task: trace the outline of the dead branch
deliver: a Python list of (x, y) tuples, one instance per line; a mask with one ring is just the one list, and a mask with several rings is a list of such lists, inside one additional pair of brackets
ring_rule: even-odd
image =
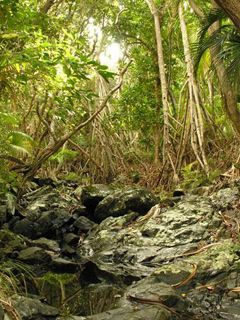
[(73, 140), (69, 139), (70, 144), (72, 144), (78, 151), (86, 156), (90, 161), (94, 163), (94, 164), (101, 172), (102, 174), (103, 172), (103, 170), (101, 166), (93, 159), (91, 157), (87, 152), (76, 143)]
[(81, 123), (78, 125), (76, 125), (74, 129), (68, 133), (64, 134), (57, 142), (56, 140), (54, 146), (48, 146), (45, 148), (37, 155), (32, 163), (24, 168), (25, 174), (24, 179), (25, 181), (34, 176), (38, 170), (39, 170), (43, 163), (47, 160), (61, 148), (64, 144), (67, 141), (84, 127), (86, 126), (94, 120), (102, 111), (107, 105), (107, 103), (117, 90), (119, 90), (122, 85), (123, 81), (123, 78), (128, 68), (132, 62), (132, 60), (130, 60), (123, 70), (120, 73), (120, 79), (118, 83), (112, 88), (104, 98), (100, 104), (99, 108), (85, 121)]

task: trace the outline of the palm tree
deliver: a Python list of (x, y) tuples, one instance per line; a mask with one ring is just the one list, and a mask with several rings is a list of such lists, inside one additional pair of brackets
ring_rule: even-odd
[(240, 1), (238, 0), (215, 0), (216, 3), (224, 10), (228, 17), (232, 20), (236, 27), (240, 30)]
[[(199, 63), (201, 58), (206, 50), (210, 49), (214, 49), (218, 48), (215, 57), (216, 63), (220, 64), (224, 64), (226, 68), (226, 72), (229, 78), (236, 89), (238, 89), (240, 77), (240, 34), (234, 25), (228, 23), (226, 16), (222, 10), (218, 9), (213, 9), (204, 17), (201, 30), (199, 32), (199, 41), (197, 44), (196, 66)], [(214, 25), (218, 24), (218, 28), (209, 33), (208, 34), (208, 30)]]
[(238, 91), (240, 76), (240, 35), (237, 29), (227, 18), (226, 13), (219, 8), (213, 0), (213, 8), (206, 16), (204, 13), (194, 0), (188, 0), (192, 8), (202, 21), (202, 27), (199, 33), (199, 41), (196, 45), (196, 66), (199, 63), (205, 51), (209, 49), (211, 54), (212, 63), (218, 78), (223, 102), (223, 106), (228, 117), (232, 123), (235, 130), (240, 137), (240, 113), (238, 109), (237, 93)]

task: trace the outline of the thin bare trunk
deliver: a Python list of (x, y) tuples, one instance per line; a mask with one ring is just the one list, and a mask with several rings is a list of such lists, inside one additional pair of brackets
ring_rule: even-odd
[(160, 151), (159, 153), (160, 146), (161, 130), (160, 119), (161, 103), (161, 99), (160, 88), (161, 90), (159, 78), (158, 77), (155, 81), (155, 88), (156, 106), (156, 124), (154, 130), (154, 162), (157, 166), (159, 163), (160, 157), (159, 159)]
[(194, 74), (194, 68), (193, 61), (191, 55), (186, 24), (184, 17), (183, 8), (181, 1), (179, 4), (179, 14), (181, 31), (184, 50), (185, 59), (187, 68), (188, 81), (189, 97), (190, 119), (191, 125), (191, 142), (194, 153), (197, 159), (204, 171), (208, 174), (209, 170), (204, 149), (204, 136), (203, 131), (204, 133), (202, 114), (200, 103), (198, 86)]
[(165, 161), (169, 156), (170, 137), (169, 132), (169, 115), (168, 92), (168, 88), (166, 76), (165, 71), (165, 67), (163, 50), (163, 46), (161, 34), (161, 28), (159, 15), (155, 2), (152, 0), (145, 0), (153, 16), (154, 20), (156, 37), (158, 59), (159, 75), (161, 83), (162, 98), (163, 112), (164, 123), (163, 130), (163, 161)]
[(118, 83), (112, 88), (104, 98), (101, 103), (98, 109), (85, 121), (76, 126), (72, 131), (63, 135), (59, 140), (55, 141), (55, 144), (51, 146), (48, 146), (45, 148), (40, 152), (38, 154), (31, 164), (23, 166), (22, 171), (25, 175), (25, 181), (30, 178), (33, 177), (40, 168), (45, 161), (49, 159), (49, 157), (56, 153), (64, 144), (64, 143), (70, 139), (78, 132), (83, 128), (93, 121), (102, 111), (106, 106), (108, 101), (113, 95), (121, 86), (123, 81), (123, 77), (127, 70), (131, 62), (131, 60), (122, 71), (120, 74), (120, 79)]
[(48, 13), (48, 12), (55, 3), (55, 0), (47, 0), (45, 4), (41, 7), (40, 12), (46, 14)]

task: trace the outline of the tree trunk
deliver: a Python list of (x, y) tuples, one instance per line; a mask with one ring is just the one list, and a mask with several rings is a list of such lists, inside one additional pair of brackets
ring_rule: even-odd
[(225, 11), (228, 16), (233, 22), (238, 29), (240, 30), (240, 1), (238, 0), (215, 0), (216, 3)]
[(191, 125), (191, 142), (194, 153), (199, 163), (207, 175), (209, 170), (204, 149), (203, 124), (201, 106), (200, 107), (199, 91), (195, 76), (194, 75), (194, 66), (193, 61), (191, 55), (186, 24), (185, 22), (182, 4), (180, 1), (179, 6), (179, 15), (182, 37), (185, 59), (186, 63), (188, 80), (189, 96), (190, 121)]
[(47, 0), (45, 4), (41, 7), (40, 12), (46, 14), (48, 13), (48, 12), (55, 3), (55, 0)]
[(160, 122), (161, 106), (161, 87), (159, 78), (158, 75), (155, 81), (155, 88), (156, 106), (156, 123), (154, 133), (154, 164), (157, 165), (158, 165), (160, 160), (159, 156), (160, 154), (159, 149), (160, 151), (161, 126)]
[(168, 156), (169, 158), (169, 147), (170, 143), (169, 128), (169, 116), (168, 93), (168, 88), (166, 76), (165, 71), (165, 65), (164, 60), (163, 47), (161, 33), (161, 29), (159, 15), (156, 5), (153, 0), (145, 0), (153, 16), (154, 20), (156, 37), (157, 47), (158, 63), (159, 71), (159, 75), (161, 83), (162, 99), (164, 124), (163, 127), (163, 160), (164, 162)]
[(120, 73), (120, 79), (118, 83), (109, 91), (102, 101), (98, 109), (85, 121), (75, 126), (69, 133), (65, 133), (62, 137), (55, 141), (53, 145), (49, 145), (38, 153), (32, 163), (28, 165), (28, 164), (22, 166), (22, 173), (24, 173), (24, 182), (33, 177), (41, 167), (43, 163), (47, 160), (54, 154), (69, 140), (77, 133), (83, 128), (93, 121), (105, 108), (109, 100), (119, 89), (122, 85), (123, 81), (123, 77), (132, 61), (132, 59)]
[[(223, 104), (225, 111), (233, 126), (237, 134), (240, 136), (240, 113), (238, 109), (237, 102), (237, 97), (228, 78), (228, 76), (223, 62), (219, 61), (218, 57), (221, 50), (221, 48), (218, 44), (214, 48), (210, 49), (212, 61), (217, 74), (218, 79), (220, 86)], [(189, 0), (190, 5), (195, 13), (201, 18), (205, 17), (204, 16), (204, 12), (198, 6), (194, 0)], [(209, 34), (211, 35), (217, 31), (220, 26), (218, 22), (215, 22), (209, 29)], [(216, 7), (216, 4), (213, 0), (212, 3), (213, 7)]]

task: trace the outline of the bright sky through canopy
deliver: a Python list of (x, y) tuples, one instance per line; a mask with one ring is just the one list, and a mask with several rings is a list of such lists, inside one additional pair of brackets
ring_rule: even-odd
[(117, 67), (119, 60), (123, 57), (123, 53), (121, 49), (121, 47), (119, 43), (114, 42), (112, 43), (106, 47), (105, 51), (100, 54), (100, 63), (106, 65), (112, 70), (113, 70), (117, 69)]
[[(100, 58), (100, 63), (108, 66), (112, 71), (116, 71), (118, 64), (119, 60), (123, 57), (123, 53), (120, 44), (116, 42), (110, 42), (110, 44), (106, 46), (105, 50), (104, 51), (100, 53), (99, 60)], [(96, 37), (100, 43), (102, 37), (102, 33), (101, 28), (94, 23), (94, 19), (90, 19), (89, 21), (88, 30), (88, 34), (90, 42), (91, 43), (93, 44), (96, 39)]]

